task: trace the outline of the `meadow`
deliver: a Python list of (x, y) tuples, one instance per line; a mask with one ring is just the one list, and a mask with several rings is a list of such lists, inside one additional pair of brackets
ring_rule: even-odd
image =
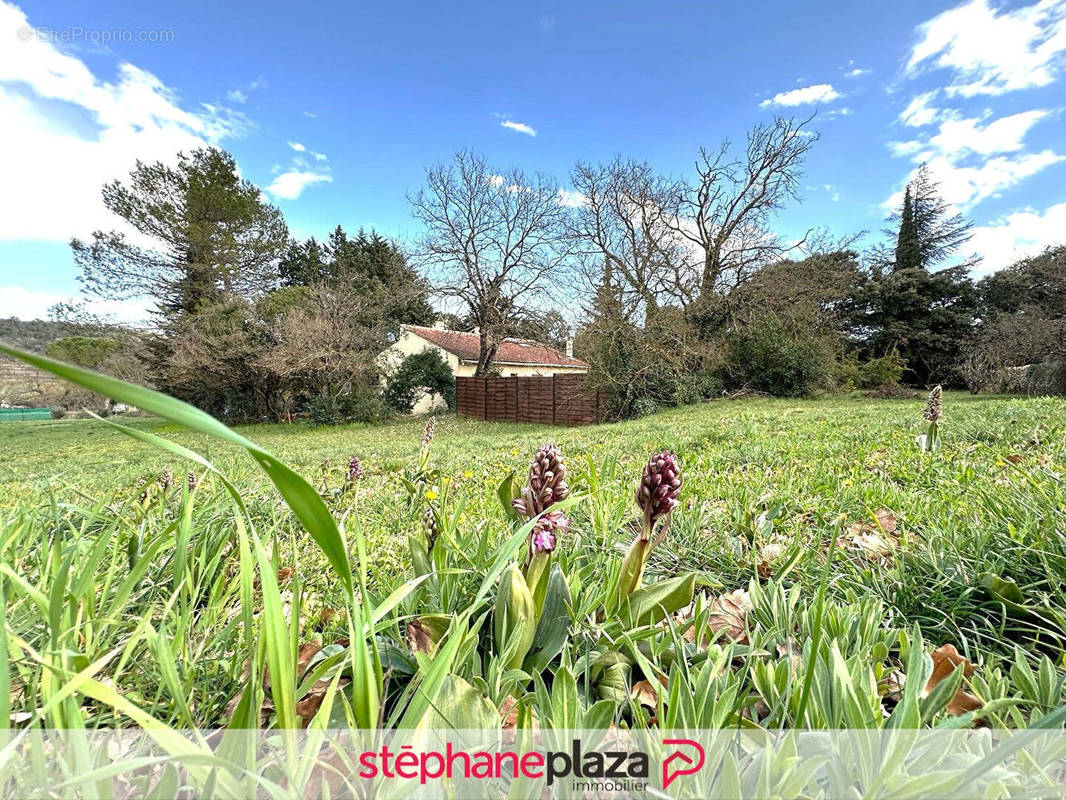
[[(545, 428), (442, 417), (428, 450), (455, 513), (455, 536), (502, 540), (510, 527), (496, 494), (501, 479), (514, 470), (521, 479), (533, 451), (547, 440), (559, 445), (569, 465), (571, 486), (587, 495), (570, 509), (573, 546), (601, 548), (604, 563), (628, 546), (637, 514), (631, 495), (647, 455), (665, 448), (677, 452), (685, 475), (680, 505), (666, 539), (654, 550), (648, 571), (665, 576), (696, 570), (701, 593), (710, 598), (755, 584), (771, 607), (751, 609), (751, 616), (774, 627), (808, 606), (821, 582), (827, 544), (836, 537), (839, 545), (827, 576), (826, 604), (839, 604), (842, 653), (865, 660), (868, 645), (847, 629), (866, 616), (889, 657), (901, 632), (916, 624), (930, 646), (951, 645), (978, 668), (970, 680), (992, 700), (1015, 698), (996, 714), (1028, 716), (1037, 701), (1015, 673), (1049, 658), (1062, 668), (1066, 554), (1063, 529), (1066, 401), (950, 394), (945, 399), (944, 447), (933, 455), (918, 452), (922, 401), (843, 398), (795, 401), (757, 399), (711, 402), (625, 423), (579, 428)], [(70, 571), (87, 558), (93, 569), (79, 572), (67, 602), (78, 606), (69, 635), (87, 664), (119, 643), (136, 642), (100, 671), (127, 697), (164, 721), (200, 727), (218, 725), (241, 685), (242, 665), (229, 655), (237, 595), (232, 502), (216, 477), (99, 422), (74, 420), (0, 426), (0, 502), (9, 635), (40, 649), (49, 633), (31, 599), (35, 593), (51, 596), (56, 560), (76, 550)], [(423, 529), (422, 515), (412, 512), (403, 474), (417, 461), (425, 419), (371, 427), (250, 426), (238, 430), (298, 470), (326, 496), (337, 518), (357, 515), (369, 556), (369, 590), (381, 598), (411, 575), (407, 537)], [(300, 642), (326, 641), (343, 635), (344, 588), (253, 462), (243, 452), (149, 416), (131, 425), (202, 452), (235, 483), (285, 579), (284, 596), (300, 595)], [(188, 528), (190, 558), (207, 556), (196, 592), (212, 613), (184, 619), (164, 588), (174, 554), (163, 542), (183, 519)], [(25, 716), (40, 706), (43, 675), (31, 659), (12, 651), (12, 713)], [(130, 569), (132, 547), (140, 548), (142, 578), (118, 597), (110, 594)], [(121, 713), (91, 704), (78, 708), (92, 724), (122, 724)], [(1010, 609), (987, 576), (1017, 584), (1011, 595), (1030, 613)], [(360, 458), (362, 478), (342, 493), (349, 458)], [(181, 489), (190, 465), (198, 483), (192, 496)], [(165, 491), (158, 478), (167, 471), (174, 477)]]

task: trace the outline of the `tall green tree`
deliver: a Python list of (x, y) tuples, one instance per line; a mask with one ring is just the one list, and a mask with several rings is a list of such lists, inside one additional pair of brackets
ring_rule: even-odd
[(284, 285), (309, 287), (319, 285), (337, 288), (342, 287), (380, 297), (385, 306), (384, 318), (395, 326), (402, 324), (429, 324), (435, 315), (429, 301), (429, 288), (427, 283), (409, 263), (403, 251), (393, 242), (374, 231), (366, 232), (361, 230), (352, 238), (339, 226), (329, 235), (326, 245), (321, 245), (313, 238), (301, 243), (293, 241), (279, 267)]
[(94, 232), (91, 243), (73, 239), (71, 245), (86, 293), (109, 300), (148, 296), (166, 322), (232, 296), (251, 297), (273, 288), (278, 278), (277, 265), (288, 244), (288, 231), (280, 211), (266, 202), (257, 186), (239, 176), (233, 156), (216, 148), (203, 148), (178, 155), (176, 165), (138, 162), (126, 182), (118, 180), (103, 186), (103, 204), (137, 234), (132, 238), (125, 232)]
[(926, 164), (922, 164), (906, 188), (900, 209), (891, 219), (896, 226), (886, 232), (895, 239), (895, 246), (888, 255), (879, 254), (864, 292), (868, 310), (861, 322), (870, 333), (868, 342), (870, 355), (879, 356), (896, 350), (907, 365), (903, 378), (911, 383), (950, 382), (957, 378), (955, 370), (960, 354), (973, 334), (975, 317), (978, 310), (978, 295), (968, 271), (976, 260), (971, 257), (949, 267), (943, 265), (957, 256), (970, 238), (971, 223), (955, 212), (942, 195)]
[(921, 267), (921, 258), (910, 184), (905, 188), (905, 195), (900, 214), (899, 227), (895, 252), (894, 269), (907, 269)]
[(123, 222), (125, 231), (95, 232), (90, 243), (74, 239), (71, 244), (85, 293), (111, 301), (145, 296), (154, 303), (158, 332), (145, 352), (153, 381), (164, 390), (193, 402), (203, 395), (191, 377), (197, 373), (184, 357), (181, 366), (175, 362), (176, 341), (191, 330), (202, 330), (192, 317), (214, 306), (260, 297), (278, 285), (278, 263), (288, 245), (288, 231), (280, 210), (266, 202), (257, 186), (239, 176), (233, 156), (214, 147), (178, 154), (176, 164), (137, 162), (127, 181), (117, 180), (103, 187), (103, 204)]

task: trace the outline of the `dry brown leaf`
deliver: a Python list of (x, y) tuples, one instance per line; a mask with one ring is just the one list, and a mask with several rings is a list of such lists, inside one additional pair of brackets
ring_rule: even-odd
[(1022, 456), (1019, 454), (1013, 453), (1005, 456), (1005, 460), (1013, 464), (1019, 464), (1022, 460)]
[(277, 580), (279, 584), (287, 582), (294, 574), (294, 568), (290, 567), (283, 567), (277, 571)]
[[(302, 723), (302, 727), (306, 728), (319, 710), (330, 685), (330, 680), (323, 679), (316, 682), (308, 693), (296, 703), (295, 710)], [(341, 678), (338, 683), (338, 691), (348, 686), (352, 681), (347, 678)]]
[(899, 538), (897, 534), (897, 520), (893, 512), (887, 509), (880, 509), (874, 515), (876, 522), (866, 519), (853, 522), (837, 541), (837, 546), (842, 549), (858, 552), (871, 561), (881, 562), (889, 560), (899, 545)]
[[(977, 667), (958, 652), (954, 645), (947, 644), (938, 648), (932, 652), (933, 670), (924, 688), (921, 697), (925, 697), (943, 680), (949, 677), (959, 666), (963, 664), (963, 673), (965, 678), (971, 677)], [(960, 687), (946, 706), (948, 713), (956, 716), (978, 708), (982, 705), (981, 701), (972, 694)]]
[[(644, 679), (637, 682), (633, 685), (630, 694), (632, 699), (642, 706), (654, 711), (658, 707), (659, 692), (658, 688), (648, 680)], [(667, 684), (660, 678), (659, 683), (664, 689)]]
[(296, 673), (297, 678), (302, 677), (308, 665), (313, 657), (321, 650), (322, 646), (321, 642), (313, 641), (301, 645), (298, 651), (296, 665)]
[[(500, 715), (502, 722), (502, 729), (508, 731), (516, 730), (518, 718), (518, 702), (514, 697), (509, 695), (504, 701), (499, 710)], [(535, 711), (531, 710), (530, 728), (533, 730), (539, 730), (539, 723)]]
[(748, 640), (747, 633), (747, 613), (752, 607), (749, 593), (745, 590), (740, 589), (718, 596), (711, 602), (707, 619), (709, 629), (715, 638), (724, 637), (741, 644), (746, 644)]

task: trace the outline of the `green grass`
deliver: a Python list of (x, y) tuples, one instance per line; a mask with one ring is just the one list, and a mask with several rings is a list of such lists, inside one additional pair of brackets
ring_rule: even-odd
[[(812, 670), (805, 692), (775, 689), (776, 643), (838, 649), (849, 668), (879, 684), (907, 659), (915, 625), (928, 648), (950, 643), (979, 667), (968, 687), (980, 697), (993, 724), (1019, 726), (1066, 700), (1062, 677), (1065, 614), (1066, 400), (946, 395), (942, 449), (922, 455), (913, 440), (923, 429), (920, 401), (854, 399), (717, 401), (626, 423), (580, 428), (485, 423), (449, 416), (439, 419), (430, 458), (443, 477), (430, 491), (444, 493), (454, 541), (500, 543), (514, 531), (497, 498), (497, 485), (513, 469), (523, 481), (531, 454), (546, 440), (563, 448), (575, 488), (589, 493), (572, 506), (573, 532), (560, 548), (575, 597), (575, 618), (596, 613), (590, 585), (605, 578), (633, 536), (635, 482), (649, 453), (668, 447), (680, 455), (686, 481), (669, 536), (653, 553), (648, 576), (654, 580), (695, 569), (706, 598), (754, 583), (750, 649), (712, 651), (711, 660), (749, 652), (752, 665), (736, 673), (736, 705), (714, 724), (755, 715), (758, 700), (767, 704), (766, 725), (861, 727), (862, 716), (841, 718)], [(243, 451), (155, 418), (139, 418), (127, 424), (201, 452), (232, 481), (245, 501), (253, 538), (243, 543), (237, 510), (218, 478), (93, 420), (0, 425), (0, 523), (7, 629), (11, 712), (26, 720), (83, 670), (145, 712), (175, 727), (212, 727), (227, 719), (227, 704), (242, 691), (251, 615), (264, 611), (250, 556), (262, 542), (259, 576), (281, 567), (294, 571), (270, 613), (295, 615), (292, 643), (350, 638), (345, 588), (269, 482)], [(322, 490), (359, 563), (354, 543), (364, 541), (369, 590), (376, 604), (412, 575), (407, 539), (423, 530), (403, 479), (417, 463), (423, 419), (370, 427), (247, 426), (236, 429), (286, 462)], [(844, 548), (826, 565), (825, 551), (849, 524), (873, 518), (885, 508), (898, 520), (899, 545), (881, 561)], [(130, 716), (98, 689), (56, 700), (48, 721), (55, 725), (128, 725)], [(596, 667), (581, 649), (596, 644), (577, 634), (565, 654), (590, 705)], [(433, 596), (446, 612), (465, 609), (490, 563), (469, 556), (472, 586)], [(1016, 581), (1021, 603), (1007, 606), (981, 586), (986, 574)], [(770, 541), (783, 545), (768, 583), (757, 589), (760, 551)], [(365, 476), (354, 491), (339, 493), (345, 465), (352, 455), (362, 459)], [(142, 504), (139, 478), (153, 482), (164, 468), (178, 477), (169, 494), (153, 490)], [(426, 608), (409, 608), (406, 600), (383, 638), (403, 647), (403, 621)], [(498, 708), (506, 692), (489, 672), (470, 674)], [(179, 487), (188, 468), (195, 468), (200, 485), (190, 498)], [(1051, 686), (1027, 677), (1026, 669), (1051, 671)], [(817, 621), (812, 616), (821, 589), (825, 600)]]

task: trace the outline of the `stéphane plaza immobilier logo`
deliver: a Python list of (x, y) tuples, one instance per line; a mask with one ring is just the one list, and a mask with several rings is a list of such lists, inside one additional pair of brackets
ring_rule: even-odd
[(51, 796), (75, 775), (92, 775), (93, 796), (137, 797), (148, 796), (314, 798), (377, 800), (448, 797), (474, 800), (508, 798), (648, 798), (680, 800), (738, 797), (862, 797), (878, 786), (892, 796), (928, 796), (932, 785), (939, 796), (975, 797), (996, 796), (1061, 797), (1066, 766), (1066, 735), (1061, 728), (1019, 730), (965, 729), (774, 730), (746, 728), (722, 730), (632, 730), (613, 725), (604, 730), (559, 730), (538, 727), (535, 719), (529, 728), (479, 730), (239, 729), (172, 731), (150, 729), (0, 730), (0, 797)]
[[(474, 750), (456, 746), (452, 741), (445, 741), (441, 749), (418, 748), (415, 744), (382, 744), (378, 749), (362, 751), (358, 758), (358, 778), (371, 782), (381, 779), (416, 782), (421, 785), (437, 781), (528, 781), (533, 785), (540, 783), (549, 788), (566, 783), (562, 788), (578, 793), (639, 795), (653, 789), (667, 789), (679, 777), (696, 773), (704, 766), (706, 755), (703, 746), (694, 739), (662, 739), (662, 753), (658, 757), (641, 748), (623, 747), (617, 738), (612, 742), (599, 742), (594, 749), (587, 749), (582, 738), (572, 737), (566, 750), (540, 746), (528, 748), (508, 747)], [(659, 784), (652, 784), (653, 762), (657, 760)]]

